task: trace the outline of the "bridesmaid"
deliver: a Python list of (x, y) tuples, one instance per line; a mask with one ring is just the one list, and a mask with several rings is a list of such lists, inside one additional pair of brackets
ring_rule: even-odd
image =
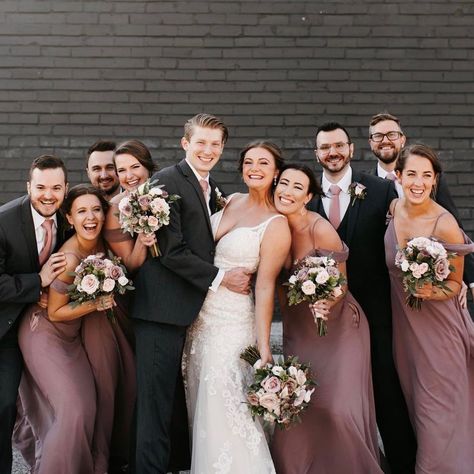
[[(19, 390), (25, 415), (32, 428), (36, 438), (36, 465), (32, 466), (32, 472), (41, 474), (60, 473), (76, 474), (92, 473), (103, 474), (108, 471), (109, 445), (112, 428), (114, 403), (120, 397), (115, 392), (119, 384), (124, 382), (118, 375), (132, 355), (130, 348), (126, 351), (122, 341), (115, 339), (103, 311), (116, 306), (112, 295), (105, 296), (73, 308), (69, 303), (67, 288), (74, 278), (70, 275), (83, 257), (106, 250), (101, 237), (101, 232), (108, 204), (99, 190), (91, 186), (79, 185), (71, 189), (62, 206), (67, 219), (76, 232), (60, 249), (66, 255), (67, 269), (50, 285), (47, 310), (35, 304), (25, 314), (19, 327), (19, 343), (25, 362), (24, 376)], [(92, 335), (96, 345), (112, 348), (106, 352), (107, 357), (99, 361), (92, 361), (88, 349), (94, 354), (92, 340), (84, 345), (81, 336), (81, 325), (90, 318), (100, 319), (102, 333)], [(129, 383), (134, 381), (133, 375)]]
[[(474, 460), (473, 440), (474, 436), (474, 325), (467, 310), (462, 308), (457, 297), (462, 285), (463, 265), (463, 256), (474, 251), (474, 245), (459, 227), (454, 217), (432, 199), (441, 171), (441, 165), (435, 152), (425, 145), (415, 144), (403, 150), (396, 164), (396, 173), (404, 192), (404, 197), (393, 202), (391, 208), (392, 216), (385, 236), (386, 262), (390, 272), (393, 318), (394, 357), (413, 426), (415, 430), (418, 444), (416, 464), (416, 474), (467, 474), (473, 472)], [(451, 291), (446, 293), (430, 284), (426, 284), (419, 289), (417, 296), (423, 300), (420, 311), (413, 310), (405, 304), (406, 294), (403, 289), (401, 272), (395, 265), (395, 256), (398, 248), (405, 247), (408, 240), (420, 236), (437, 238), (448, 252), (456, 252), (457, 257), (451, 262), (455, 269), (445, 282)]]
[(148, 250), (156, 241), (155, 233), (147, 234), (138, 234), (136, 240), (127, 233), (123, 233), (118, 218), (118, 205), (122, 198), (148, 180), (156, 169), (149, 150), (143, 143), (137, 140), (129, 140), (119, 145), (114, 152), (114, 160), (121, 187), (124, 191), (110, 200), (110, 208), (108, 212), (105, 225), (104, 236), (115, 255), (119, 256), (129, 272), (133, 273), (141, 266), (147, 257)]
[[(337, 473), (374, 474), (383, 473), (379, 466), (375, 414), (371, 377), (369, 328), (364, 313), (349, 291), (334, 300), (324, 300), (314, 304), (315, 309), (328, 317), (328, 335), (319, 337), (309, 305), (304, 303), (294, 306), (288, 306), (285, 287), (280, 285), (279, 296), (283, 319), (283, 349), (285, 356), (294, 355), (303, 361), (310, 362), (318, 386), (308, 408), (302, 415), (302, 423), (283, 431), (276, 430), (272, 442), (272, 452), (277, 474), (333, 474)], [(305, 206), (314, 195), (322, 192), (310, 169), (302, 165), (288, 164), (282, 170), (275, 192), (275, 205), (278, 211), (287, 217), (292, 235), (291, 251), (286, 267), (292, 273), (298, 261), (308, 255), (321, 256), (331, 255), (339, 264), (340, 272), (346, 273), (347, 248), (329, 222), (316, 213), (307, 211)]]

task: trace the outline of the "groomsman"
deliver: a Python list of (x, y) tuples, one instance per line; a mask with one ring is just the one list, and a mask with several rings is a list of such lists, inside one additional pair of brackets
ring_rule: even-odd
[(157, 232), (157, 239), (163, 256), (147, 260), (138, 273), (134, 281), (136, 288), (131, 314), (134, 319), (137, 372), (136, 439), (135, 474), (164, 474), (171, 470), (187, 470), (190, 464), (188, 422), (181, 372), (181, 359), (187, 327), (191, 324), (198, 315), (208, 291), (216, 291), (220, 284), (235, 292), (248, 294), (250, 276), (244, 268), (235, 268), (225, 272), (214, 265), (215, 244), (209, 215), (217, 208), (216, 184), (208, 174), (219, 160), (228, 136), (228, 129), (221, 120), (214, 116), (206, 114), (198, 114), (185, 123), (181, 145), (185, 152), (185, 158), (177, 164), (159, 171), (152, 179), (158, 179), (168, 193), (180, 195), (180, 199), (171, 204), (170, 224)]
[[(399, 197), (403, 197), (403, 191), (401, 186), (396, 179), (394, 170), (397, 159), (406, 142), (406, 137), (401, 128), (399, 119), (393, 115), (385, 112), (374, 115), (371, 119), (369, 126), (369, 143), (372, 151), (377, 159), (377, 165), (374, 171), (376, 175), (382, 178), (393, 180)], [(451, 213), (462, 227), (458, 211), (451, 196), (448, 186), (443, 174), (441, 174), (433, 197), (435, 201)], [(474, 299), (474, 255), (470, 254), (465, 257), (464, 276), (464, 280), (471, 290)], [(466, 293), (465, 288), (460, 294), (460, 299), (465, 307), (465, 297)]]
[(86, 171), (91, 184), (98, 189), (102, 190), (108, 202), (116, 195), (120, 193), (119, 179), (117, 175), (113, 157), (116, 146), (116, 142), (100, 140), (91, 145), (87, 152)]
[(347, 275), (349, 289), (362, 307), (369, 322), (371, 341), (372, 374), (378, 427), (384, 444), (385, 454), (392, 474), (402, 474), (414, 473), (416, 444), (392, 355), (392, 321), (389, 278), (385, 260), (384, 237), (386, 226), (386, 216), (390, 203), (396, 196), (393, 183), (365, 173), (359, 173), (351, 168), (350, 163), (354, 153), (354, 146), (346, 129), (338, 123), (326, 123), (316, 130), (316, 160), (323, 167), (322, 184), (324, 196), (314, 198), (307, 207), (329, 219), (341, 238), (349, 246), (349, 257), (347, 263)]
[(63, 222), (57, 211), (63, 202), (67, 188), (67, 173), (63, 162), (59, 158), (44, 154), (34, 160), (31, 166), (27, 186), (28, 194), (12, 201), (0, 207), (0, 421), (0, 474), (11, 474), (12, 456), (11, 438), (16, 416), (16, 402), (22, 367), (22, 359), (17, 340), (17, 332), (21, 314), (28, 305), (38, 302), (44, 307), (47, 303), (47, 295), (44, 291), (57, 276), (64, 271), (66, 261), (63, 253), (51, 253), (63, 243)]

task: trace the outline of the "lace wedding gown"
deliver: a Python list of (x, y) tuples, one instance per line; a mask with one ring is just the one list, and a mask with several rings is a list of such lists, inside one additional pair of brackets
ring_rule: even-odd
[[(258, 421), (252, 419), (246, 404), (245, 390), (252, 378), (251, 367), (238, 357), (244, 348), (256, 342), (253, 295), (238, 294), (220, 286), (216, 292), (209, 291), (199, 315), (188, 331), (183, 358), (183, 366), (189, 419), (192, 436), (192, 462), (191, 473), (196, 474), (259, 474), (276, 473), (264, 433)], [(215, 265), (224, 270), (240, 266), (255, 272), (258, 266), (261, 240), (267, 226), (272, 219), (283, 216), (273, 216), (256, 226), (236, 228), (223, 236), (216, 245)], [(222, 210), (210, 217), (215, 236), (222, 216)]]

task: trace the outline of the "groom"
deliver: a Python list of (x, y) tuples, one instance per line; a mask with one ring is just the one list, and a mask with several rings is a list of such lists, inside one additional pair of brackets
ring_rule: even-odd
[(157, 237), (162, 256), (147, 260), (140, 270), (135, 280), (136, 287), (131, 315), (134, 319), (136, 342), (137, 383), (135, 473), (140, 474), (164, 474), (169, 471), (186, 470), (190, 465), (188, 424), (181, 370), (181, 358), (187, 328), (198, 315), (208, 290), (216, 291), (220, 284), (235, 292), (249, 293), (250, 276), (243, 267), (224, 272), (213, 265), (215, 246), (209, 215), (217, 209), (216, 185), (208, 174), (219, 160), (228, 136), (228, 130), (221, 120), (214, 116), (206, 114), (198, 114), (186, 122), (181, 144), (187, 156), (176, 165), (161, 170), (151, 179), (158, 179), (168, 193), (180, 195), (180, 199), (171, 204), (170, 224), (159, 231)]

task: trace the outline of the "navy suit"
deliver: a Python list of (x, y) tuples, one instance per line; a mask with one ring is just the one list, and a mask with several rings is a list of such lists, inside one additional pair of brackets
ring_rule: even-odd
[[(157, 232), (157, 240), (163, 256), (147, 260), (139, 271), (135, 280), (136, 289), (131, 314), (134, 319), (138, 379), (136, 464), (134, 468), (137, 474), (165, 473), (171, 470), (187, 470), (190, 464), (188, 422), (181, 373), (181, 361), (186, 329), (198, 315), (208, 290), (219, 270), (213, 265), (215, 246), (207, 205), (198, 180), (186, 161), (182, 161), (176, 165), (166, 168), (154, 175), (170, 194), (178, 194), (180, 199), (171, 204), (170, 224)], [(215, 183), (210, 180), (211, 194), (210, 209), (215, 209)]]
[[(393, 474), (414, 473), (416, 450), (416, 443), (392, 355), (392, 320), (389, 276), (385, 261), (384, 235), (386, 228), (386, 217), (390, 203), (397, 196), (393, 183), (365, 173), (358, 173), (353, 170), (352, 181), (362, 183), (366, 188), (366, 198), (352, 200), (337, 230), (339, 235), (349, 248), (349, 256), (347, 262), (347, 277), (350, 291), (363, 308), (369, 322), (371, 341), (372, 374), (378, 427), (382, 435), (386, 456)], [(317, 196), (309, 203), (308, 208), (327, 218), (321, 198)]]

